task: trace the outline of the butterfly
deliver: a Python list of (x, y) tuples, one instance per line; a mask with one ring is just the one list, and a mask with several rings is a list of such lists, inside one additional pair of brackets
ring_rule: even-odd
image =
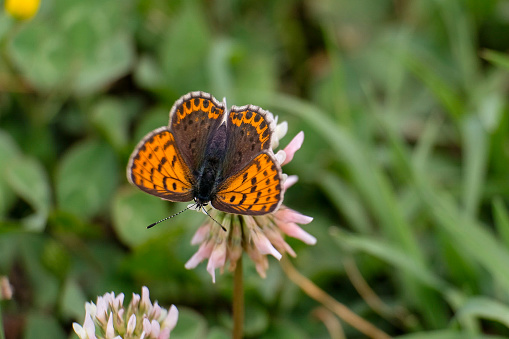
[(271, 113), (257, 106), (249, 105), (238, 107), (233, 105), (228, 112), (225, 102), (220, 102), (208, 93), (202, 92), (190, 92), (175, 102), (169, 114), (169, 125), (150, 132), (138, 143), (130, 157), (127, 168), (127, 175), (129, 182), (148, 193), (166, 200), (177, 202), (193, 201), (198, 210), (210, 203), (215, 209), (229, 213), (247, 215), (263, 215), (275, 211), (282, 203), (284, 192), (283, 183), (284, 179), (280, 164), (272, 150), (271, 143), (276, 124)]

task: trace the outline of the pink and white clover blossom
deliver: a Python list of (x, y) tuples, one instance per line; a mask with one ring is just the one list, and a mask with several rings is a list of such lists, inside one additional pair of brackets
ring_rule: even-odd
[(178, 320), (178, 309), (173, 305), (167, 310), (158, 305), (157, 301), (152, 305), (149, 296), (149, 291), (147, 287), (142, 287), (142, 296), (133, 293), (132, 301), (124, 308), (123, 303), (124, 295), (120, 294), (116, 298), (113, 292), (98, 297), (96, 303), (91, 302), (87, 302), (85, 306), (86, 312), (83, 326), (77, 323), (73, 323), (73, 328), (80, 339), (168, 339)]

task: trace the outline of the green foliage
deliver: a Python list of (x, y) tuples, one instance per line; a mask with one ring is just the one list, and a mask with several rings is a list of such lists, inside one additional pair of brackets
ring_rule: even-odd
[[(83, 322), (84, 302), (110, 291), (128, 295), (145, 285), (164, 308), (176, 303), (181, 316), (171, 338), (228, 338), (231, 330), (232, 274), (224, 272), (213, 286), (203, 263), (191, 271), (183, 266), (198, 248), (188, 242), (205, 217), (190, 211), (148, 230), (144, 227), (181, 209), (186, 205), (169, 203), (130, 187), (124, 174), (130, 152), (147, 131), (168, 124), (168, 113), (174, 101), (189, 91), (203, 90), (234, 105), (255, 104), (270, 110), (289, 123), (289, 134), (282, 142), (282, 147), (300, 130), (305, 130), (306, 142), (284, 172), (299, 175), (300, 181), (285, 194), (285, 204), (315, 218), (305, 229), (319, 240), (313, 248), (289, 239), (298, 256), (293, 261), (300, 271), (336, 299), (389, 334), (401, 338), (499, 338), (509, 335), (509, 123), (507, 87), (509, 76), (507, 3), (503, 0), (395, 1), (208, 1), (58, 0), (43, 2), (38, 14), (30, 21), (16, 21), (2, 12), (0, 23), (0, 275), (8, 275), (16, 293), (13, 301), (2, 301), (3, 329), (24, 338), (65, 338), (72, 332), (71, 322)], [(312, 312), (320, 306), (285, 277), (272, 257), (266, 280), (261, 279), (246, 256), (245, 264), (246, 310), (245, 335), (249, 338), (329, 338), (328, 330)], [(375, 308), (343, 262), (351, 259), (383, 306)], [(348, 338), (364, 337), (349, 326), (343, 327)]]

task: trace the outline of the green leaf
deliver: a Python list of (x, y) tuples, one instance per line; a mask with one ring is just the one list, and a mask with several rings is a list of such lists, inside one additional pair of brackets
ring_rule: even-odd
[(33, 307), (41, 309), (53, 309), (57, 303), (57, 296), (59, 295), (60, 281), (53, 275), (42, 265), (41, 258), (45, 243), (46, 238), (44, 234), (34, 233), (24, 233), (22, 241), (19, 242), (19, 254), (22, 259), (23, 266), (26, 270), (27, 280), (33, 288)]
[(431, 212), (434, 220), (443, 230), (447, 232), (451, 242), (462, 252), (464, 256), (479, 263), (487, 270), (504, 289), (509, 289), (509, 271), (500, 268), (505, 266), (509, 259), (509, 252), (505, 246), (478, 220), (464, 215), (451, 198), (449, 193), (433, 191), (428, 183), (419, 181), (419, 193)]
[(131, 38), (124, 32), (120, 32), (105, 39), (103, 39), (92, 57), (86, 59), (80, 73), (77, 74), (74, 87), (74, 93), (82, 95), (92, 93), (101, 89), (115, 80), (128, 73), (134, 62), (134, 53)]
[(132, 115), (133, 100), (121, 100), (111, 97), (104, 97), (97, 103), (92, 112), (92, 119), (94, 123), (104, 136), (109, 143), (117, 150), (121, 150), (127, 145), (129, 121)]
[(47, 92), (59, 90), (65, 93), (84, 94), (89, 94), (99, 90), (128, 72), (134, 60), (134, 52), (131, 39), (127, 29), (129, 9), (128, 1), (121, 2), (111, 1), (89, 1), (85, 4), (80, 2), (54, 2), (54, 16), (38, 16), (21, 28), (11, 41), (8, 51), (15, 64), (32, 85), (41, 91)]
[(169, 125), (169, 115), (170, 107), (154, 107), (143, 114), (142, 119), (137, 124), (136, 129), (134, 135), (133, 145), (135, 145), (147, 134), (153, 130), (160, 127)]
[(63, 280), (71, 266), (71, 261), (70, 254), (67, 248), (61, 243), (54, 239), (47, 239), (44, 244), (43, 250), (41, 254), (41, 261), (46, 269), (47, 269), (55, 276), (62, 280)]
[(24, 233), (4, 232), (0, 233), (0, 234), (0, 272), (8, 272), (11, 270), (11, 266), (15, 263), (15, 259), (19, 252), (19, 245), (23, 240)]
[(507, 247), (509, 247), (509, 213), (503, 201), (500, 197), (495, 197), (493, 200), (493, 212), (495, 220), (495, 225), (497, 229), (502, 241), (504, 242)]
[(413, 51), (403, 56), (403, 61), (409, 69), (411, 71), (422, 80), (422, 81), (436, 97), (450, 116), (455, 119), (460, 118), (464, 111), (464, 104), (457, 88), (451, 82), (447, 75), (440, 72), (436, 66), (429, 60), (422, 57), (422, 51), (417, 55), (417, 51), (411, 50)]
[(508, 71), (509, 71), (509, 56), (505, 53), (493, 50), (488, 50), (488, 49), (483, 51), (482, 56), (485, 59), (489, 61), (496, 66), (500, 67)]
[(156, 227), (149, 229), (145, 228), (149, 225), (168, 216), (168, 202), (131, 187), (126, 187), (118, 192), (113, 199), (113, 225), (116, 232), (122, 242), (130, 246), (136, 246), (141, 244), (151, 238), (160, 236), (165, 232), (164, 228)]
[(244, 334), (249, 337), (259, 335), (265, 332), (269, 324), (270, 316), (267, 309), (255, 304), (250, 305), (246, 305), (245, 310), (245, 315)]
[(385, 243), (379, 239), (373, 239), (366, 236), (356, 236), (336, 228), (331, 229), (331, 235), (339, 245), (344, 246), (349, 250), (362, 251), (370, 254), (390, 264), (415, 276), (422, 283), (443, 293), (450, 292), (451, 287), (444, 281), (434, 274), (434, 272), (426, 268), (412, 258), (405, 254), (405, 252), (392, 244)]
[(173, 19), (159, 45), (157, 63), (147, 57), (136, 72), (136, 79), (142, 86), (153, 89), (162, 88), (168, 92), (179, 94), (197, 90), (196, 85), (201, 83), (202, 89), (206, 91), (207, 77), (206, 67), (204, 56), (209, 55), (212, 42), (211, 31), (207, 25), (208, 21), (201, 9), (195, 1), (185, 1)]
[(480, 204), (487, 162), (488, 145), (487, 134), (477, 116), (471, 115), (462, 120), (462, 133), (464, 156), (464, 160), (463, 195), (463, 199), (466, 213), (472, 216), (476, 216)]
[(332, 173), (325, 172), (318, 179), (318, 184), (329, 197), (338, 210), (347, 218), (350, 225), (358, 232), (366, 234), (372, 232), (372, 226), (368, 217), (368, 213), (364, 207), (360, 198), (352, 188), (348, 184)]
[(12, 190), (9, 186), (5, 177), (7, 168), (13, 159), (20, 154), (19, 147), (9, 134), (0, 129), (0, 217), (2, 217), (6, 212), (13, 204), (15, 199), (15, 195)]
[(487, 297), (478, 296), (480, 297), (475, 297), (469, 298), (463, 306), (457, 311), (456, 316), (458, 318), (472, 317), (486, 319), (490, 320), (497, 321), (509, 328), (509, 306), (500, 302)]
[(205, 337), (207, 326), (206, 322), (202, 315), (188, 308), (180, 307), (177, 305), (179, 312), (179, 318), (177, 324), (175, 328), (171, 333), (171, 338), (190, 339), (200, 339)]
[[(244, 332), (245, 336), (250, 337), (258, 337), (266, 331), (269, 325), (270, 317), (266, 309), (257, 304), (250, 305), (246, 305), (245, 310)], [(233, 323), (232, 319), (229, 314), (223, 313), (221, 318), (224, 323), (228, 324), (228, 328), (233, 328)]]
[(6, 170), (6, 179), (12, 190), (21, 197), (34, 209), (35, 213), (22, 219), (26, 229), (34, 231), (41, 231), (44, 229), (49, 213), (51, 197), (50, 194), (50, 187), (47, 176), (43, 167), (38, 161), (32, 158), (24, 157), (19, 157), (10, 162)]
[(83, 218), (89, 218), (106, 209), (116, 187), (118, 180), (118, 168), (115, 155), (108, 145), (98, 141), (93, 140), (83, 142), (71, 148), (65, 156), (59, 165), (56, 178), (56, 187), (57, 201), (59, 208)]
[(408, 334), (395, 337), (395, 338), (400, 339), (502, 339), (506, 337), (488, 335), (483, 335), (473, 334), (465, 331), (453, 330), (448, 329), (444, 330), (421, 332)]
[(60, 299), (60, 303), (59, 307), (61, 311), (63, 317), (67, 320), (75, 320), (80, 322), (84, 319), (85, 315), (85, 310), (84, 306), (87, 301), (82, 289), (77, 282), (71, 279), (65, 281)]
[(25, 339), (65, 339), (66, 335), (56, 319), (52, 316), (47, 315), (43, 314), (32, 313), (28, 315), (25, 326), (25, 331), (23, 337)]
[(224, 329), (218, 328), (212, 328), (208, 333), (206, 337), (206, 339), (230, 339), (231, 337), (231, 333)]
[[(287, 322), (277, 322), (276, 324), (272, 325), (267, 332), (263, 334), (263, 339), (306, 339), (311, 337), (305, 335), (303, 330), (296, 325), (298, 324)], [(312, 339), (316, 336), (311, 336)]]

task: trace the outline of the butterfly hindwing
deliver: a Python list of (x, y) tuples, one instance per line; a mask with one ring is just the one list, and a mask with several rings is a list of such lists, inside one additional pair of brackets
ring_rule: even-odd
[(167, 127), (161, 127), (151, 132), (142, 139), (131, 155), (127, 169), (127, 175), (130, 182), (146, 192), (167, 200), (182, 202), (192, 200), (193, 196), (192, 191), (194, 180), (190, 171), (179, 152), (174, 136)]
[(212, 201), (212, 205), (217, 209), (229, 213), (252, 215), (263, 215), (275, 211), (279, 206), (283, 199), (283, 181), (281, 168), (274, 156), (272, 151), (268, 150), (261, 153), (253, 159), (243, 168), (236, 174), (228, 178), (221, 184), (217, 193)]
[(183, 96), (175, 103), (170, 112), (170, 120), (169, 125), (170, 129), (174, 135), (178, 148), (181, 152), (184, 159), (190, 168), (196, 169), (202, 161), (204, 156), (204, 152), (210, 139), (211, 134), (214, 133), (222, 122), (225, 109), (224, 105), (209, 94), (204, 92), (192, 92)]

